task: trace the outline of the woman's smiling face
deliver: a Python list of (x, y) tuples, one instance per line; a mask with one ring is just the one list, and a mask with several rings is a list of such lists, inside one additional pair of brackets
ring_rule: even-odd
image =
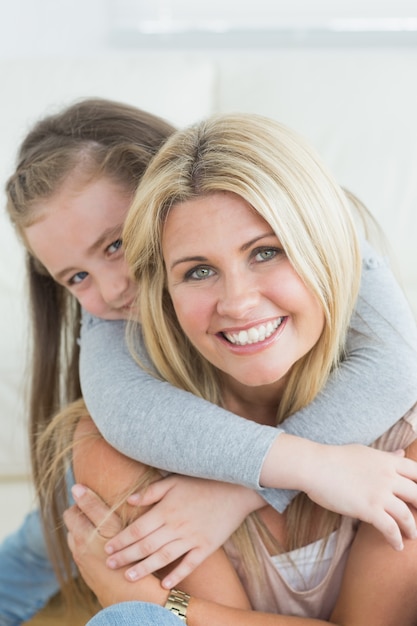
[(294, 363), (308, 352), (319, 339), (324, 325), (324, 315), (318, 299), (306, 286), (292, 267), (270, 225), (239, 196), (228, 192), (218, 192), (172, 206), (165, 224), (162, 243), (169, 291), (180, 325), (197, 350), (217, 368), (243, 385), (252, 387), (277, 384), (277, 390), (281, 387), (284, 378)]

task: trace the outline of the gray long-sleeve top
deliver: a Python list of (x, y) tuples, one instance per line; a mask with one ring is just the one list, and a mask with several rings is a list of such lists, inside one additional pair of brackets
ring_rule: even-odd
[(331, 375), (324, 389), (311, 404), (294, 414), (278, 427), (264, 426), (243, 418), (158, 380), (141, 369), (132, 358), (125, 343), (125, 322), (100, 320), (84, 313), (81, 337), (80, 375), (84, 398), (91, 415), (105, 439), (124, 454), (148, 464), (168, 471), (241, 484), (259, 490), (264, 499), (279, 511), (283, 511), (297, 492), (260, 487), (259, 478), (264, 459), (276, 437), (285, 432), (328, 444), (342, 444), (354, 442), (370, 444), (397, 421), (417, 400), (417, 327), (409, 306), (386, 261), (365, 244), (360, 294), (348, 334), (345, 359)]

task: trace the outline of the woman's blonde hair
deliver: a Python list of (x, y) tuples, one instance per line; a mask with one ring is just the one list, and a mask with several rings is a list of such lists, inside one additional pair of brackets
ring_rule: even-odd
[[(63, 520), (64, 511), (70, 506), (69, 487), (73, 480), (73, 463), (74, 453), (87, 458), (87, 462), (91, 459), (90, 448), (85, 446), (86, 441), (104, 441), (98, 430), (91, 427), (75, 436), (76, 429), (83, 419), (91, 420), (83, 399), (79, 398), (57, 413), (44, 429), (40, 431), (36, 440), (36, 451), (39, 461), (40, 478), (36, 485), (45, 540), (48, 554), (59, 584), (66, 611), (76, 614), (77, 609), (83, 608), (92, 615), (100, 608), (93, 594), (78, 574), (66, 539), (67, 535)], [(118, 513), (123, 528), (139, 514), (139, 510), (131, 506), (128, 514), (124, 508), (127, 497), (137, 490), (146, 488), (150, 483), (160, 477), (160, 473), (152, 467), (143, 465), (138, 469), (139, 464), (132, 460), (130, 483), (120, 485), (113, 501), (109, 502), (109, 517), (113, 511)], [(106, 455), (99, 457), (101, 463), (106, 463)], [(97, 464), (97, 456), (93, 460)]]
[(177, 321), (167, 289), (161, 244), (164, 222), (171, 207), (177, 203), (219, 191), (233, 192), (245, 200), (272, 226), (295, 270), (320, 301), (326, 318), (323, 334), (314, 349), (295, 365), (284, 397), (280, 403), (278, 421), (304, 406), (318, 393), (341, 356), (350, 319), (359, 288), (361, 259), (351, 208), (344, 192), (304, 140), (283, 125), (260, 116), (237, 114), (213, 117), (188, 129), (175, 133), (156, 156), (142, 179), (127, 218), (123, 236), (127, 259), (140, 285), (140, 304), (144, 336), (151, 358), (161, 377), (178, 386), (219, 403), (217, 373), (190, 344)]
[(80, 577), (76, 575), (76, 569), (66, 539), (66, 535), (63, 519), (63, 513), (70, 505), (68, 489), (71, 482), (72, 470), (71, 458), (74, 444), (73, 440), (75, 429), (80, 419), (89, 414), (81, 397), (69, 405), (53, 417), (47, 426), (40, 430), (36, 439), (35, 451), (39, 459), (39, 479), (35, 485), (40, 506), (39, 508), (47, 551), (61, 590), (62, 595), (69, 613), (75, 613), (76, 607), (82, 607), (94, 614), (94, 597), (92, 593)]
[[(235, 114), (216, 116), (174, 134), (153, 159), (139, 186), (127, 218), (123, 235), (127, 259), (140, 285), (140, 308), (143, 334), (149, 354), (159, 376), (170, 383), (216, 403), (222, 404), (217, 370), (202, 357), (190, 342), (180, 327), (167, 289), (161, 242), (164, 223), (169, 212), (175, 204), (221, 191), (237, 194), (271, 225), (294, 268), (307, 286), (319, 298), (325, 317), (325, 325), (321, 336), (314, 347), (292, 367), (287, 386), (277, 410), (277, 424), (311, 402), (323, 387), (331, 371), (342, 359), (347, 330), (359, 289), (361, 258), (351, 202), (312, 149), (300, 136), (278, 122), (256, 115)], [(308, 532), (307, 508), (314, 509), (305, 496), (300, 496), (288, 509), (289, 550), (303, 543)], [(324, 514), (323, 532), (328, 534), (335, 522), (331, 514)], [(133, 348), (135, 332), (132, 325), (131, 342)], [(225, 219), (225, 238), (228, 224)]]

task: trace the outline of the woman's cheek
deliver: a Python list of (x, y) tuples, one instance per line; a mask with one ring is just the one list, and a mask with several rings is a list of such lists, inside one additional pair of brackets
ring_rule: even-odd
[(174, 308), (179, 322), (185, 333), (189, 336), (206, 330), (207, 326), (210, 322), (211, 313), (213, 309), (213, 303), (212, 298), (208, 297), (202, 290), (196, 289), (179, 289), (172, 296)]

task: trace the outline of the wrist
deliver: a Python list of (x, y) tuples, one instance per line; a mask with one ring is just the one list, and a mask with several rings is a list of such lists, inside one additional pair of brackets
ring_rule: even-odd
[(249, 514), (262, 508), (265, 506), (266, 502), (258, 492), (252, 489), (245, 487), (241, 488), (245, 490), (241, 497), (241, 501), (243, 505), (243, 515), (245, 519)]
[(190, 599), (190, 595), (180, 590), (172, 589), (169, 594), (166, 602), (164, 607), (178, 617), (183, 623), (187, 624), (187, 612)]
[(292, 489), (306, 492), (310, 489), (311, 481), (311, 475), (316, 467), (326, 446), (297, 436), (281, 433), (274, 443), (265, 459), (261, 472), (260, 478), (261, 486), (282, 489)]

